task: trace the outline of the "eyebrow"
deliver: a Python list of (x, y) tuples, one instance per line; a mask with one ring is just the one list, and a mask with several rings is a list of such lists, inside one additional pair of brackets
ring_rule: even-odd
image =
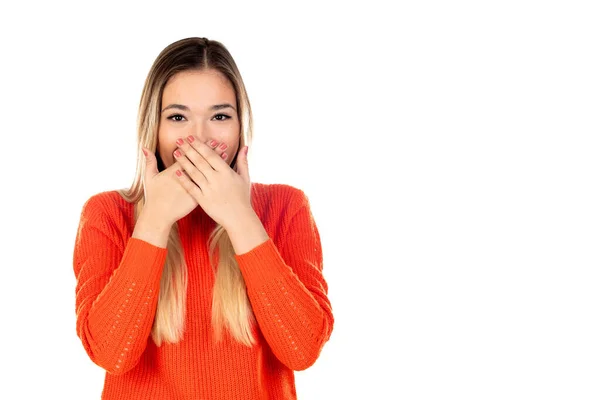
[[(189, 107), (179, 104), (170, 104), (170, 105), (164, 108), (161, 112), (163, 112), (169, 109), (177, 109), (185, 111), (190, 111)], [(226, 108), (232, 108), (235, 112), (235, 107), (234, 107), (228, 103), (223, 103), (225, 104), (217, 104), (210, 107), (210, 110), (218, 110)]]

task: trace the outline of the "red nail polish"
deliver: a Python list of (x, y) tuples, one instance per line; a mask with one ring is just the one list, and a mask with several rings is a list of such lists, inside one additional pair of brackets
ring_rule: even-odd
[(194, 140), (194, 137), (191, 135), (187, 137), (187, 139), (191, 144)]
[(176, 175), (178, 176), (182, 176), (182, 175), (181, 171), (177, 170), (176, 171)]
[(179, 137), (176, 141), (176, 142), (178, 145), (182, 145), (183, 144), (183, 140), (180, 138)]

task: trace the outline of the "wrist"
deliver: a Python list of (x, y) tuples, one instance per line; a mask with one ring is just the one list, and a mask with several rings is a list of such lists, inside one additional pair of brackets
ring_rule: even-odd
[(165, 218), (161, 217), (161, 214), (153, 209), (146, 206), (142, 210), (138, 217), (138, 222), (141, 221), (146, 225), (158, 231), (169, 231), (174, 222), (170, 222), (165, 220)]
[(148, 209), (144, 209), (138, 217), (132, 235), (132, 237), (140, 239), (159, 247), (166, 248), (172, 224), (165, 223)]
[(237, 211), (239, 212), (232, 213), (232, 217), (228, 221), (223, 224), (223, 227), (227, 230), (233, 230), (239, 228), (237, 227), (248, 225), (246, 224), (255, 222), (259, 219), (255, 211), (251, 208), (247, 209)]
[(234, 248), (235, 254), (245, 254), (270, 238), (258, 216), (253, 210), (252, 213), (242, 214), (231, 224), (225, 227)]

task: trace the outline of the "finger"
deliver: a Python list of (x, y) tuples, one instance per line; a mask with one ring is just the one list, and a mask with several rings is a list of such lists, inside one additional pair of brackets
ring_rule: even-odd
[(232, 159), (229, 159), (229, 154), (230, 150), (232, 151), (235, 149), (231, 149), (223, 142), (215, 142), (215, 146), (211, 145), (210, 141), (206, 143), (206, 144), (216, 152), (226, 164), (228, 164), (230, 168), (234, 168), (235, 164), (235, 154)]
[[(228, 154), (227, 150), (229, 149), (229, 148), (226, 143), (222, 142), (208, 140), (205, 144), (209, 147), (220, 156), (223, 160), (227, 162)], [(231, 166), (232, 162), (229, 162), (230, 166)]]
[[(215, 171), (220, 171), (224, 170), (230, 166), (226, 162), (222, 157), (223, 153), (219, 154), (214, 150), (210, 144), (211, 140), (210, 139), (205, 142), (203, 142), (196, 137), (190, 135), (186, 139), (186, 143), (190, 145), (203, 158), (205, 162), (209, 164), (211, 168)], [(210, 171), (207, 176), (210, 181)]]
[[(202, 187), (208, 183), (207, 177), (204, 174), (199, 168), (190, 161), (187, 155), (195, 151), (193, 149), (189, 150), (187, 154), (183, 154), (181, 149), (176, 149), (173, 154), (176, 161), (181, 167), (181, 170), (186, 172), (189, 177), (194, 183), (200, 187)], [(204, 164), (204, 170), (210, 170), (210, 166)]]
[(175, 174), (176, 178), (186, 191), (195, 199), (198, 204), (201, 202), (203, 193), (201, 189), (183, 172), (181, 170), (177, 170)]
[[(193, 166), (203, 174), (206, 180), (211, 181), (211, 173), (215, 172), (211, 166), (206, 159), (191, 146), (189, 142), (191, 135), (185, 140), (181, 139), (183, 138), (178, 138), (176, 142), (178, 148), (177, 150), (186, 157)], [(182, 165), (189, 168), (185, 170), (189, 173), (191, 172), (188, 164), (187, 166), (183, 161)], [(174, 151), (174, 157), (177, 158), (177, 157)], [(199, 184), (201, 182), (196, 182)], [(190, 174), (190, 176), (194, 177)]]
[(174, 160), (174, 162), (169, 166), (165, 168), (163, 172), (174, 178), (177, 178), (175, 174), (177, 170), (179, 170), (189, 178), (189, 176), (185, 170), (183, 168), (177, 161), (178, 160)]
[(238, 154), (236, 165), (236, 171), (239, 175), (243, 177), (246, 182), (250, 182), (250, 178), (248, 162), (248, 146), (244, 146)]
[[(215, 140), (208, 140), (208, 141), (204, 143), (209, 147), (215, 152), (223, 159), (223, 155), (228, 148), (226, 144), (223, 142), (219, 142)], [(215, 144), (211, 144), (211, 142), (213, 143)]]
[(147, 148), (142, 147), (142, 151), (144, 155), (146, 163), (144, 176), (146, 181), (158, 174), (157, 164), (157, 160), (155, 154)]

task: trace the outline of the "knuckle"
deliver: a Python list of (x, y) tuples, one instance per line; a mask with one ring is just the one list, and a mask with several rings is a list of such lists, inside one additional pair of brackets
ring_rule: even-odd
[(197, 179), (197, 171), (196, 171), (192, 169), (191, 171), (186, 171), (189, 178), (193, 180)]
[(192, 184), (189, 179), (184, 179), (183, 181), (183, 185), (186, 190), (187, 191), (189, 192), (191, 190), (192, 186)]

